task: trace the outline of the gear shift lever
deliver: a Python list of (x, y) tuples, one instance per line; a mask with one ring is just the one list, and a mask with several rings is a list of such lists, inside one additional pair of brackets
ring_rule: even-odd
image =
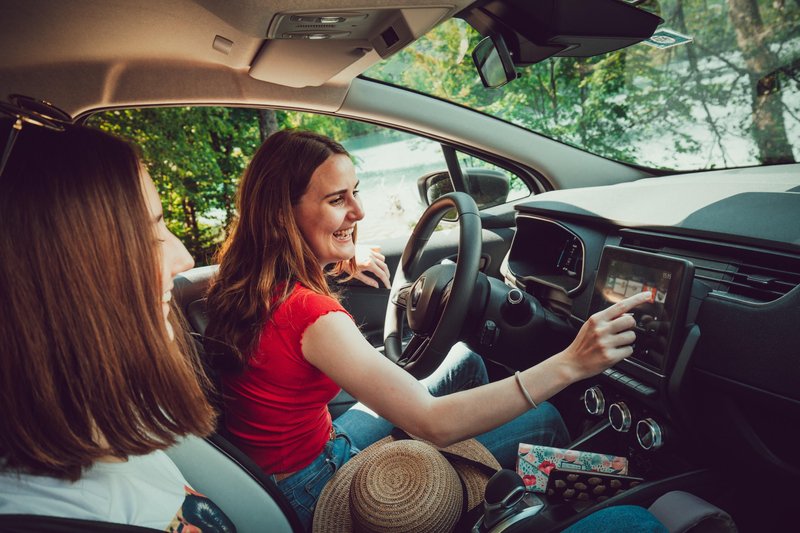
[(484, 504), (484, 516), (473, 531), (487, 532), (503, 521), (513, 517), (513, 521), (536, 513), (543, 505), (534, 496), (534, 502), (526, 501), (526, 489), (522, 480), (516, 472), (506, 469), (501, 469), (490, 478), (486, 486)]

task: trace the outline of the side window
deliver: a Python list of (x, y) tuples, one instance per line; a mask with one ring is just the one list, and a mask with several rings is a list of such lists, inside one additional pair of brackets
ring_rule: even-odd
[(398, 237), (407, 238), (426, 206), (421, 200), (416, 182), (421, 176), (446, 169), (446, 163), (439, 143), (413, 135), (377, 126), (373, 132), (363, 135), (336, 139), (352, 154), (360, 184), (359, 189), (365, 210), (365, 218), (359, 225), (359, 242), (366, 244), (378, 244), (385, 239)]
[[(471, 155), (460, 152), (457, 152), (458, 156), (459, 165), (464, 173), (470, 176), (480, 176), (479, 180), (484, 177), (495, 177), (508, 183), (508, 191), (506, 195), (504, 203), (521, 199), (530, 195), (530, 189), (520, 177), (513, 173), (505, 169), (494, 164)], [(482, 198), (475, 198), (480, 208), (482, 206)]]
[[(352, 136), (341, 132), (334, 136), (352, 155), (360, 182), (360, 191), (366, 214), (359, 226), (359, 242), (366, 244), (378, 244), (385, 239), (399, 237), (407, 238), (427, 205), (437, 197), (453, 190), (441, 144), (425, 138), (379, 126), (371, 126), (368, 133), (358, 132)], [(480, 208), (490, 207), (522, 198), (530, 194), (529, 188), (518, 176), (496, 165), (471, 155), (457, 152), (458, 163), (469, 183), (468, 190)], [(420, 184), (426, 180), (429, 187), (426, 195), (425, 186)], [(336, 119), (342, 122), (349, 122), (344, 119)], [(441, 228), (449, 227), (445, 222)]]
[[(359, 226), (359, 242), (363, 244), (382, 244), (388, 239), (404, 239), (408, 237), (421, 214), (432, 199), (453, 190), (442, 146), (437, 142), (385, 127), (319, 114), (263, 109), (212, 107), (203, 106), (114, 110), (96, 114), (89, 119), (89, 124), (128, 138), (140, 147), (143, 159), (158, 188), (164, 203), (164, 215), (170, 230), (182, 240), (194, 257), (198, 266), (209, 264), (229, 225), (235, 216), (235, 195), (239, 179), (256, 149), (274, 131), (289, 128), (305, 129), (329, 136), (342, 144), (352, 156), (360, 182), (359, 188), (366, 214)], [(468, 190), (482, 208), (514, 200), (529, 194), (522, 180), (505, 170), (481, 159), (463, 153), (458, 155), (458, 161), (470, 185)]]
[[(447, 148), (442, 150), (450, 150), (455, 156), (461, 176), (451, 176), (448, 171), (441, 171), (427, 175), (419, 180), (420, 195), (424, 197), (428, 205), (441, 196), (455, 190), (463, 190), (469, 193), (475, 201), (479, 209), (485, 209), (521, 199), (530, 194), (530, 189), (520, 177), (504, 168), (474, 156)], [(445, 220), (452, 219), (451, 214), (447, 213)]]

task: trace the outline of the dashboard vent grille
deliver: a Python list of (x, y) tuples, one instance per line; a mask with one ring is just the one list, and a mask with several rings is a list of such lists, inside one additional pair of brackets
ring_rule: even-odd
[(709, 285), (712, 290), (726, 293), (752, 302), (767, 302), (775, 300), (800, 285), (800, 257), (778, 252), (771, 252), (740, 246), (722, 244), (696, 239), (655, 234), (636, 230), (623, 230), (621, 246), (646, 251), (683, 258), (692, 262), (695, 267), (695, 278)]

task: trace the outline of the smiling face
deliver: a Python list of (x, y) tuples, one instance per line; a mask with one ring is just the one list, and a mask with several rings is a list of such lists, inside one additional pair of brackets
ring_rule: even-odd
[(295, 219), (302, 235), (322, 267), (351, 258), (355, 255), (355, 245), (353, 235), (356, 223), (365, 216), (357, 191), (358, 183), (353, 165), (348, 156), (343, 154), (336, 154), (328, 158), (313, 172), (307, 188), (293, 209)]
[(173, 287), (173, 279), (176, 275), (193, 267), (194, 263), (193, 259), (182, 243), (167, 227), (164, 220), (161, 202), (154, 184), (146, 169), (141, 169), (142, 189), (148, 209), (151, 216), (151, 223), (154, 227), (159, 247), (160, 271), (161, 275), (162, 311), (168, 333), (173, 339), (174, 333), (167, 319), (170, 309), (171, 292)]

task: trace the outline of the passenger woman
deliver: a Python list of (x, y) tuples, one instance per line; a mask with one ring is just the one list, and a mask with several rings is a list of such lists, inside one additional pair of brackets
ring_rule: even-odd
[[(206, 399), (203, 374), (171, 308), (172, 278), (193, 265), (193, 260), (177, 238), (166, 227), (155, 186), (133, 149), (121, 140), (88, 127), (66, 125), (61, 133), (25, 123), (12, 147), (8, 140), (12, 122), (0, 119), (0, 146), (11, 147), (0, 181), (0, 395), (0, 514), (32, 514), (127, 524), (177, 531), (193, 525), (204, 531), (234, 531), (223, 511), (192, 489), (163, 450), (185, 435), (206, 435), (214, 429), (215, 414)], [(201, 517), (196, 511), (199, 500), (204, 510)]]
[[(341, 145), (325, 137), (302, 131), (284, 131), (274, 134), (259, 148), (242, 178), (237, 201), (238, 217), (219, 255), (220, 270), (208, 296), (210, 323), (206, 334), (233, 347), (228, 359), (239, 372), (228, 372), (223, 381), (226, 426), (232, 438), (266, 472), (273, 475), (306, 526), (310, 526), (317, 497), (334, 472), (356, 452), (387, 434), (394, 424), (409, 433), (442, 446), (475, 436), (505, 467), (513, 466), (519, 442), (564, 445), (568, 437), (558, 412), (544, 401), (571, 383), (600, 372), (631, 354), (634, 319), (626, 312), (646, 300), (647, 294), (636, 295), (590, 318), (567, 349), (515, 376), (488, 384), (481, 358), (465, 350), (453, 351), (424, 386), (370, 346), (327, 282), (326, 268), (357, 273), (354, 257), (358, 222), (365, 216), (358, 192), (359, 182), (349, 155)], [(326, 405), (343, 388), (367, 407), (353, 408), (333, 422)], [(373, 273), (384, 269), (381, 256), (373, 256)]]

